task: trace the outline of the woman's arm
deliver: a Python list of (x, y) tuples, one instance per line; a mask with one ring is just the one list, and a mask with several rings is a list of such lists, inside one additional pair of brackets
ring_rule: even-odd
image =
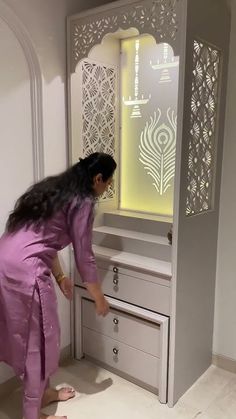
[(60, 284), (66, 276), (63, 272), (58, 256), (58, 253), (54, 259), (53, 258), (52, 267), (52, 273), (55, 279), (58, 284), (59, 286)]
[(90, 295), (95, 301), (97, 314), (105, 316), (109, 310), (109, 305), (103, 294), (98, 276), (97, 268), (94, 254), (92, 248), (92, 239), (93, 217), (94, 219), (93, 209), (94, 205), (92, 201), (88, 199), (84, 201), (79, 209), (75, 207), (73, 212), (72, 210), (68, 219), (70, 234), (73, 246), (76, 265), (82, 281), (86, 287)]
[(72, 300), (73, 294), (73, 284), (71, 280), (64, 274), (60, 263), (58, 255), (57, 254), (53, 261), (52, 266), (52, 273), (60, 289), (64, 295), (68, 300)]

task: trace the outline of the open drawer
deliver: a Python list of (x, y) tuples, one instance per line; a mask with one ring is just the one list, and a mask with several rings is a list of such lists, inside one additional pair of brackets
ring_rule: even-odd
[[(83, 288), (75, 286), (75, 353), (76, 359), (81, 359), (85, 354), (96, 362), (104, 364), (108, 368), (115, 369), (116, 373), (124, 376), (128, 374), (130, 377), (155, 389), (159, 396), (159, 401), (166, 404), (167, 392), (167, 378), (168, 346), (169, 318), (159, 314), (110, 297), (107, 297), (111, 310), (107, 317), (103, 318), (97, 317), (95, 313), (95, 307), (87, 291)], [(122, 326), (117, 332), (116, 325), (114, 319), (118, 320)], [(146, 343), (145, 340), (151, 340)]]

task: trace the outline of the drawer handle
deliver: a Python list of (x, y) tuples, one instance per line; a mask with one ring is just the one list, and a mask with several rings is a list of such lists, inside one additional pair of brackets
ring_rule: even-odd
[(118, 355), (119, 351), (119, 349), (115, 348), (113, 348), (113, 351), (114, 355)]
[(113, 267), (113, 271), (114, 273), (118, 273), (118, 268), (117, 267)]
[(119, 280), (117, 278), (113, 278), (113, 283), (114, 285), (118, 285)]
[(118, 325), (119, 321), (119, 319), (115, 318), (114, 317), (113, 322), (115, 325)]

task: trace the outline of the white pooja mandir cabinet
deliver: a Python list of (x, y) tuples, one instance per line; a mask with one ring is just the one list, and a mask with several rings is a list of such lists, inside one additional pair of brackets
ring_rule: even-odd
[[(118, 164), (114, 185), (99, 202), (94, 228), (94, 250), (103, 289), (112, 309), (104, 320), (95, 315), (94, 305), (80, 280), (78, 273), (74, 269), (75, 291), (73, 314), (74, 347), (76, 360), (85, 356), (156, 393), (160, 401), (172, 407), (179, 398), (211, 364), (218, 223), (226, 88), (230, 22), (230, 13), (227, 2), (223, 0), (155, 0), (131, 1), (125, 0), (112, 3), (68, 18), (68, 61), (70, 154), (72, 163), (94, 151), (105, 151), (114, 156)], [(149, 76), (141, 77), (143, 69), (142, 62), (151, 42), (160, 49), (162, 59), (150, 62), (150, 68), (159, 72), (159, 89), (163, 89), (176, 76), (177, 80), (165, 95), (164, 90), (148, 91)], [(126, 52), (133, 46), (133, 90), (126, 94), (130, 81), (124, 89), (122, 70), (128, 80), (129, 72), (124, 73)], [(125, 206), (135, 189), (127, 186), (134, 173), (140, 187), (139, 196), (134, 207)], [(139, 211), (137, 206), (146, 204), (148, 187), (153, 188), (151, 199), (156, 209)], [(158, 209), (168, 188), (167, 212)], [(153, 114), (145, 119), (148, 100), (156, 108)], [(168, 243), (167, 234), (173, 223), (173, 246)], [(170, 107), (165, 103), (166, 119), (162, 120), (162, 103), (172, 100)], [(137, 140), (138, 145), (131, 154), (127, 148)], [(124, 133), (130, 129), (127, 141)], [(126, 40), (130, 40), (134, 43), (129, 47)], [(170, 95), (175, 91), (176, 100)], [(144, 176), (147, 187), (142, 185)], [(124, 163), (128, 155), (129, 163)]]

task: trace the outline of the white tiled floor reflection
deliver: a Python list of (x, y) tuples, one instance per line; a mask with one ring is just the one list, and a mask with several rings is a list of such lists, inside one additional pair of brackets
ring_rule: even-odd
[[(43, 411), (48, 414), (67, 415), (68, 419), (236, 419), (236, 375), (212, 366), (180, 400), (172, 409), (160, 404), (155, 395), (134, 385), (119, 377), (86, 361), (79, 362), (71, 361), (66, 365), (61, 367), (53, 379), (51, 384), (62, 386), (66, 384), (72, 385), (76, 391), (76, 397), (68, 402), (53, 404)], [(7, 399), (0, 401), (0, 419), (21, 419), (20, 396), (20, 391), (16, 391)]]

